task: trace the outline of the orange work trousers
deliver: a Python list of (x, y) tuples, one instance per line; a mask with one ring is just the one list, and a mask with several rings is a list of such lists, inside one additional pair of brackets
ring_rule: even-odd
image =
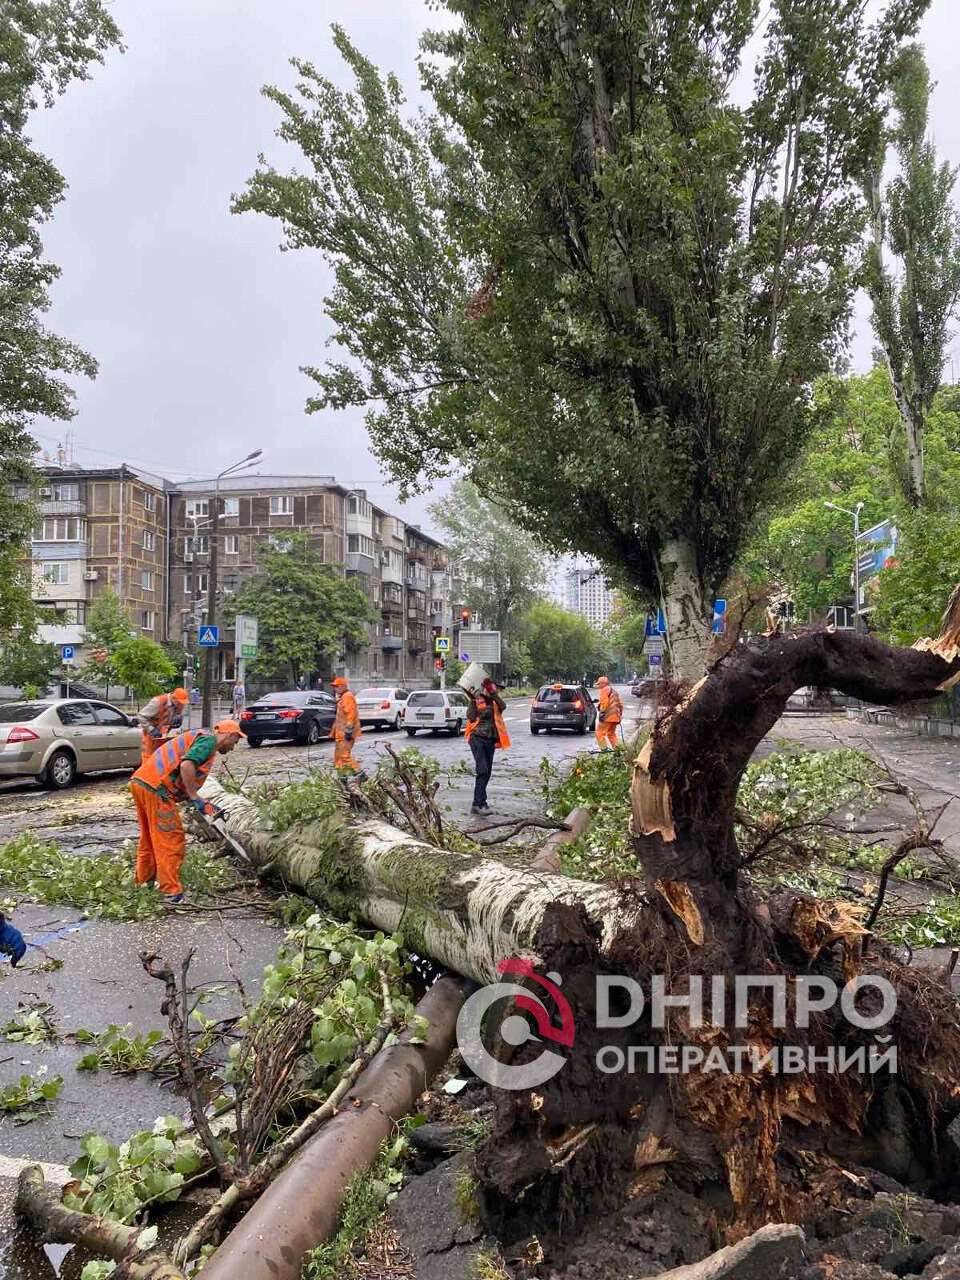
[(333, 764), (335, 769), (344, 770), (355, 773), (360, 771), (360, 765), (352, 753), (352, 747), (353, 743), (345, 738), (337, 736), (335, 744)]
[(134, 797), (140, 831), (136, 864), (136, 884), (143, 884), (158, 881), (161, 892), (167, 896), (184, 892), (180, 877), (180, 870), (185, 856), (186, 840), (179, 813), (175, 802), (133, 782), (130, 787)]
[(617, 732), (619, 721), (607, 719), (602, 721), (598, 719), (596, 727), (596, 739), (602, 751), (616, 747), (617, 743)]

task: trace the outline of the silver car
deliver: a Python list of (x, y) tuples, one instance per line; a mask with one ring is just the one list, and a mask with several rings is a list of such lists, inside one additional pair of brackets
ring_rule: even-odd
[(364, 688), (356, 694), (360, 723), (388, 727), (395, 729), (399, 727), (409, 693), (407, 689), (396, 687), (378, 687)]
[(107, 702), (92, 699), (56, 698), (0, 704), (0, 779), (35, 777), (42, 785), (61, 790), (71, 785), (79, 773), (138, 768), (141, 760), (141, 732), (135, 720)]

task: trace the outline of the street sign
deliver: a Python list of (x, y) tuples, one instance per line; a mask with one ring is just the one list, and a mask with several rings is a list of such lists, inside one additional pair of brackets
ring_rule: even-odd
[(715, 602), (713, 611), (715, 616), (717, 616), (725, 614), (727, 610), (727, 600), (723, 598), (718, 598)]
[(244, 658), (255, 658), (258, 654), (258, 618), (251, 615), (237, 615), (235, 621), (235, 650), (236, 656)]
[(648, 655), (648, 660), (651, 667), (658, 667), (662, 665), (662, 654), (658, 653), (652, 653)]
[(450, 636), (440, 635), (435, 637), (435, 652), (445, 654), (449, 652), (451, 647), (451, 640)]
[(458, 659), (462, 662), (467, 662), (471, 661), (469, 652), (461, 652)]
[[(470, 646), (470, 651), (473, 660), (483, 665), (500, 663), (501, 659), (501, 631), (493, 631), (471, 630), (461, 634), (461, 641), (466, 638)], [(471, 659), (461, 656), (462, 660), (467, 661)]]
[(61, 648), (61, 655), (63, 663), (72, 663), (75, 656), (75, 645), (63, 645)]
[(201, 627), (198, 638), (198, 643), (200, 647), (217, 647), (219, 644), (219, 626), (206, 625)]
[(645, 640), (643, 652), (649, 656), (654, 654), (658, 655), (664, 652), (665, 643), (663, 637), (658, 635), (650, 635)]

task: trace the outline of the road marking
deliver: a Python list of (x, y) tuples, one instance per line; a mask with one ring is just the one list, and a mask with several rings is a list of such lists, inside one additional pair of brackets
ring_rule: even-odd
[(27, 1167), (37, 1165), (41, 1168), (45, 1181), (61, 1187), (71, 1180), (72, 1176), (68, 1168), (64, 1166), (46, 1163), (38, 1160), (26, 1158), (12, 1158), (0, 1155), (0, 1178), (7, 1178), (16, 1180), (22, 1170)]

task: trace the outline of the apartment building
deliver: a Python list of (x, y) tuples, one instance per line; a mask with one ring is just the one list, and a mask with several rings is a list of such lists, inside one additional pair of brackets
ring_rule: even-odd
[(46, 642), (82, 647), (88, 610), (107, 586), (117, 593), (138, 633), (164, 643), (169, 638), (166, 626), (167, 598), (168, 509), (166, 481), (125, 465), (109, 469), (85, 469), (66, 465), (42, 468), (41, 486), (34, 496), (40, 509), (31, 542), (34, 596), (43, 618), (39, 637)]
[(614, 608), (615, 595), (599, 568), (591, 563), (577, 559), (564, 572), (562, 580), (563, 602), (565, 608), (586, 618), (593, 626), (600, 628), (607, 622)]
[[(84, 626), (90, 606), (108, 585), (116, 592), (139, 633), (196, 652), (197, 628), (204, 618), (210, 581), (212, 513), (216, 495), (213, 481), (174, 483), (128, 466), (91, 470), (64, 465), (42, 467), (38, 522), (31, 545), (35, 598), (46, 616), (40, 635), (49, 642), (76, 645), (83, 659)], [(436, 539), (373, 504), (364, 490), (350, 490), (331, 476), (239, 475), (221, 481), (217, 580), (218, 614), (243, 581), (259, 571), (258, 549), (268, 541), (282, 547), (289, 532), (305, 532), (322, 560), (346, 574), (362, 591), (379, 617), (369, 625), (367, 643), (337, 656), (334, 665), (357, 680), (385, 680), (416, 684), (433, 679), (433, 634), (449, 634), (453, 623), (452, 572), (447, 552)], [(229, 681), (234, 677), (234, 630), (222, 624), (216, 656), (217, 679)]]

